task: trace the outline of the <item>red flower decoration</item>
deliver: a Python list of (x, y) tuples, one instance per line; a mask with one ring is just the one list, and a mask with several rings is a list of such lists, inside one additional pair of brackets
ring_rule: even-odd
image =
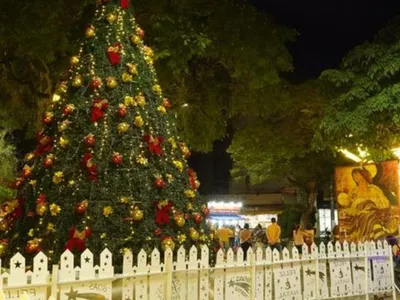
[(113, 46), (108, 47), (106, 51), (107, 51), (108, 58), (112, 66), (113, 65), (117, 65), (121, 63), (121, 56), (119, 52), (121, 49), (121, 45), (118, 43), (114, 43)]
[(97, 180), (98, 170), (97, 165), (93, 163), (92, 159), (93, 157), (94, 156), (90, 153), (85, 153), (81, 162), (81, 167), (85, 168), (87, 170), (89, 178), (89, 180), (93, 181)]
[(163, 137), (159, 136), (158, 137), (154, 137), (150, 135), (146, 135), (145, 137), (144, 135), (144, 140), (147, 144), (148, 142), (148, 148), (150, 152), (154, 154), (159, 156), (162, 155), (163, 151), (161, 145), (163, 141)]
[(53, 139), (50, 137), (45, 135), (43, 131), (43, 130), (39, 132), (38, 132), (36, 136), (38, 141), (38, 144), (35, 151), (34, 152), (35, 155), (40, 156), (44, 153), (46, 152), (50, 152), (52, 150), (53, 146)]
[(169, 212), (171, 209), (173, 205), (171, 201), (165, 200), (164, 201), (160, 201), (156, 203), (156, 216), (155, 221), (157, 225), (164, 225), (169, 223), (170, 221)]
[(120, 7), (123, 9), (128, 9), (129, 7), (129, 0), (120, 0)]
[(80, 232), (76, 230), (76, 229), (72, 227), (69, 232), (69, 239), (66, 244), (65, 246), (65, 250), (70, 250), (71, 252), (75, 250), (79, 252), (83, 252), (86, 248), (85, 244), (88, 237), (89, 238), (91, 234), (91, 230), (88, 228)]
[(96, 122), (100, 119), (104, 117), (104, 112), (108, 107), (108, 101), (104, 99), (96, 99), (93, 101), (91, 115), (91, 120), (92, 122)]

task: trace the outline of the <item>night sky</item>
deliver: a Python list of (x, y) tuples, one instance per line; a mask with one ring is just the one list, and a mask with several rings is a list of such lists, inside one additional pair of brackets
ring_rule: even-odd
[[(318, 78), (321, 72), (325, 69), (338, 67), (343, 56), (355, 46), (372, 39), (379, 29), (384, 27), (387, 22), (396, 15), (400, 15), (400, 1), (394, 0), (383, 0), (379, 1), (373, 0), (311, 0), (249, 0), (255, 6), (272, 16), (278, 24), (294, 28), (299, 34), (295, 42), (287, 46), (293, 57), (294, 69), (293, 73), (284, 76), (294, 83), (300, 83), (310, 79)], [(200, 190), (202, 194), (219, 193), (229, 193), (229, 171), (232, 165), (229, 155), (225, 151), (229, 144), (229, 139), (216, 143), (213, 153), (202, 155), (194, 155), (192, 162), (193, 167), (197, 170), (202, 186)]]
[(311, 0), (249, 0), (258, 8), (273, 16), (278, 24), (287, 26), (296, 29), (299, 34), (295, 43), (288, 46), (293, 57), (295, 70), (288, 77), (295, 82), (300, 82), (312, 78), (317, 78), (324, 69), (337, 67), (345, 54), (355, 46), (371, 39), (380, 28), (384, 27), (388, 20), (400, 13), (400, 1), (394, 0), (383, 0), (379, 1), (373, 0)]

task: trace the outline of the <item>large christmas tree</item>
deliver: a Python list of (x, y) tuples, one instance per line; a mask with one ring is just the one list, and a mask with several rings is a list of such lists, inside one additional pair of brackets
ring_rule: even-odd
[(72, 57), (68, 81), (62, 83), (55, 94), (50, 108), (43, 117), (43, 130), (37, 134), (38, 144), (35, 150), (25, 156), (26, 164), (12, 186), (19, 191), (17, 199), (4, 203), (1, 209), (0, 229), (3, 233), (3, 243), (0, 248), (4, 257), (19, 251), (26, 255), (42, 251), (56, 261), (65, 249), (81, 253), (86, 247), (97, 253), (106, 247), (116, 254), (128, 247), (136, 253), (142, 248), (146, 249), (198, 245), (207, 242), (204, 226), (208, 210), (197, 194), (198, 181), (194, 172), (187, 166), (186, 159), (190, 154), (189, 149), (177, 136), (173, 113), (169, 113), (170, 101), (164, 98), (153, 67), (153, 51), (142, 43), (144, 33), (135, 22), (128, 0), (102, 1), (97, 6), (94, 20), (85, 30), (85, 38), (77, 55)]

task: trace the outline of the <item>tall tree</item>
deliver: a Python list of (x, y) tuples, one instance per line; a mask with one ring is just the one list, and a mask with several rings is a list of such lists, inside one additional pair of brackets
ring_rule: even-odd
[(42, 117), (43, 130), (37, 133), (38, 142), (35, 151), (25, 158), (26, 164), (12, 186), (18, 191), (17, 199), (3, 204), (1, 208), (2, 217), (0, 229), (9, 240), (8, 254), (14, 254), (17, 250), (28, 255), (42, 251), (55, 260), (66, 249), (75, 252), (81, 252), (87, 247), (97, 253), (107, 246), (114, 254), (129, 247), (135, 255), (143, 248), (149, 250), (158, 247), (162, 249), (203, 244), (207, 241), (204, 218), (209, 214), (207, 208), (197, 194), (198, 183), (194, 171), (189, 169), (185, 159), (191, 154), (185, 144), (177, 138), (174, 113), (169, 112), (170, 104), (168, 99), (164, 98), (153, 65), (153, 51), (142, 42), (143, 32), (132, 16), (128, 1), (108, 0), (97, 6), (95, 16), (89, 20), (81, 47), (75, 56), (71, 57), (68, 80), (60, 85), (49, 109)]
[(271, 178), (286, 178), (289, 183), (302, 189), (306, 192), (305, 202), (306, 208), (302, 217), (302, 225), (306, 224), (315, 209), (316, 194), (318, 185), (328, 183), (332, 176), (334, 157), (331, 152), (319, 152), (314, 150), (312, 146), (314, 135), (323, 113), (323, 109), (326, 101), (322, 94), (321, 87), (318, 81), (310, 81), (298, 86), (287, 86), (284, 90), (270, 106), (257, 106), (258, 115), (250, 116), (238, 125), (229, 150), (234, 161), (235, 167), (232, 173), (234, 177), (249, 176), (251, 183), (260, 183)]
[(344, 147), (357, 152), (359, 148), (363, 149), (368, 148), (372, 158), (380, 161), (391, 156), (390, 148), (399, 146), (400, 104), (399, 106), (400, 86), (399, 82), (400, 74), (400, 18), (396, 17), (370, 41), (354, 48), (343, 58), (340, 68), (322, 72), (321, 79), (330, 85), (331, 100), (325, 111), (319, 133), (316, 137), (315, 143), (319, 148), (330, 147)]
[[(204, 151), (212, 150), (212, 142), (226, 135), (226, 126), (232, 118), (251, 107), (248, 103), (254, 99), (262, 103), (265, 98), (274, 98), (274, 88), (279, 81), (279, 72), (292, 70), (291, 58), (285, 46), (286, 42), (293, 40), (295, 32), (275, 24), (271, 17), (257, 11), (243, 0), (238, 1), (188, 0), (171, 1), (167, 0), (136, 0), (134, 13), (137, 20), (146, 33), (145, 40), (155, 51), (155, 66), (167, 96), (171, 97), (173, 108), (178, 112), (180, 128), (183, 136), (193, 148)], [(0, 83), (2, 112), (12, 117), (2, 126), (21, 127), (27, 123), (31, 125), (39, 123), (41, 112), (49, 101), (57, 82), (66, 75), (63, 71), (68, 62), (68, 58), (76, 48), (77, 33), (84, 25), (94, 0), (68, 1), (22, 0), (12, 6), (5, 3), (0, 4), (0, 10), (8, 13), (0, 15), (0, 20), (3, 25), (0, 31), (0, 53), (5, 54), (0, 58), (2, 74)], [(44, 43), (37, 43), (38, 39)]]

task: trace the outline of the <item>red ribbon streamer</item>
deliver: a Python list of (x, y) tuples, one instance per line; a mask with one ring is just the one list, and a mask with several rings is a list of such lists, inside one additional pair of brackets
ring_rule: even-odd
[(123, 9), (128, 9), (129, 7), (129, 0), (120, 0), (120, 7)]

